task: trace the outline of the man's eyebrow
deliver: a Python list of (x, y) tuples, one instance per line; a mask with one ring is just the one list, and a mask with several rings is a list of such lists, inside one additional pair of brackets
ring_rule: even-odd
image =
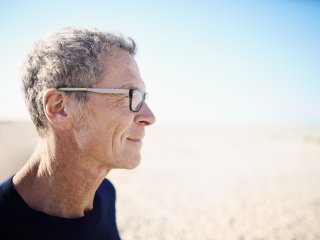
[(122, 85), (121, 85), (117, 88), (136, 88), (136, 86), (135, 86), (131, 83), (127, 83)]
[(137, 88), (141, 90), (144, 90), (144, 88), (141, 88), (137, 86), (132, 83), (126, 83), (124, 84), (119, 86), (118, 88), (125, 88), (126, 89)]

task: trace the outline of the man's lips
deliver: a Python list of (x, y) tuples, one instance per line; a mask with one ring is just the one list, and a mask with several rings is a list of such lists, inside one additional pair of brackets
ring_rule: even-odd
[(142, 139), (138, 138), (127, 138), (128, 142), (129, 143), (133, 145), (133, 146), (137, 146), (142, 147), (143, 144)]
[(142, 140), (144, 137), (144, 131), (139, 132), (132, 133), (129, 135), (127, 135), (127, 140), (134, 143), (138, 143), (142, 144)]
[(142, 144), (142, 138), (127, 138), (127, 140), (134, 142), (141, 142)]

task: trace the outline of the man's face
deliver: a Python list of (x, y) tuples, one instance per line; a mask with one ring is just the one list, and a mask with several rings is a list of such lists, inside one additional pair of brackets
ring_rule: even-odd
[[(141, 157), (140, 152), (145, 131), (145, 127), (154, 123), (155, 117), (145, 102), (139, 112), (132, 112), (129, 108), (129, 98), (127, 94), (109, 94), (89, 93), (89, 99), (86, 108), (85, 115), (82, 120), (78, 122), (77, 126), (74, 131), (77, 142), (81, 152), (94, 161), (103, 165), (109, 168), (120, 168), (131, 169), (135, 167), (140, 163)], [(115, 50), (108, 58), (103, 80), (93, 87), (100, 88), (120, 88), (124, 89), (137, 88), (145, 92), (145, 85), (141, 78), (137, 64), (133, 57), (125, 51), (121, 50)]]

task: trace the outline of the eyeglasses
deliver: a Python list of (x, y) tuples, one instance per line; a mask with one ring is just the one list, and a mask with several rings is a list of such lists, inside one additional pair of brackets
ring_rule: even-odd
[(84, 92), (90, 92), (106, 94), (128, 94), (129, 98), (129, 107), (132, 112), (138, 112), (141, 108), (148, 94), (148, 93), (143, 92), (136, 88), (130, 89), (117, 89), (97, 88), (58, 88), (58, 90), (72, 92), (77, 92), (75, 91)]

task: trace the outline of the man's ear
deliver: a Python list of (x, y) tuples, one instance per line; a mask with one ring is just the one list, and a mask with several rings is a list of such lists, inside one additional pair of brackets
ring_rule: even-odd
[(65, 93), (55, 89), (49, 89), (44, 93), (43, 98), (43, 102), (44, 112), (49, 123), (51, 125), (56, 128), (58, 128), (64, 130), (71, 128), (72, 125), (71, 120), (71, 115), (72, 114), (67, 111), (67, 103), (69, 103), (70, 99)]

